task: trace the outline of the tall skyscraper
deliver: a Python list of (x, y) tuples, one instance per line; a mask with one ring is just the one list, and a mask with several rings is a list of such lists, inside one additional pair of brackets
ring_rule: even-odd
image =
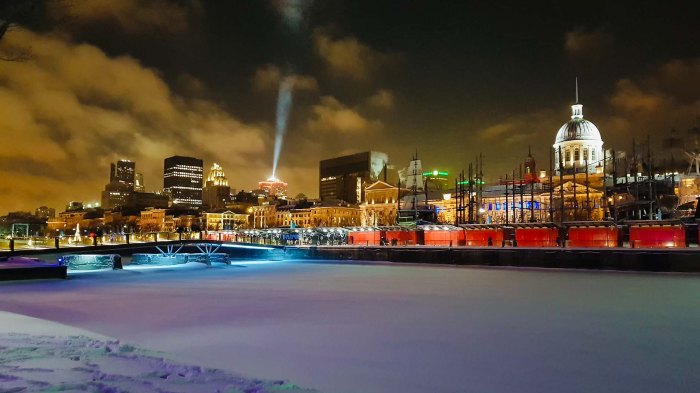
[(225, 207), (226, 204), (231, 201), (230, 195), (231, 191), (226, 177), (222, 167), (216, 163), (213, 163), (203, 189), (203, 203), (211, 209), (219, 209)]
[(120, 160), (115, 163), (110, 163), (110, 181), (105, 187), (101, 194), (101, 204), (104, 209), (110, 209), (119, 207), (125, 205), (128, 198), (134, 192), (135, 182), (135, 162), (128, 160)]
[(197, 207), (202, 205), (203, 160), (190, 157), (174, 156), (164, 159), (164, 192), (170, 195), (174, 205), (188, 206)]
[(349, 203), (361, 203), (364, 199), (364, 190), (365, 186), (379, 179), (386, 166), (388, 159), (387, 154), (374, 151), (369, 151), (320, 161), (319, 195), (322, 200), (335, 199), (342, 200)]
[(110, 164), (110, 183), (116, 181), (126, 185), (132, 190), (134, 189), (135, 179), (135, 162), (127, 160), (120, 160), (115, 163)]

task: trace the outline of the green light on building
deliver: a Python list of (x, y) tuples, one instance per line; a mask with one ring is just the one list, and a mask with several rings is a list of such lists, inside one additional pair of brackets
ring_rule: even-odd
[[(478, 185), (485, 185), (486, 183), (482, 180), (475, 180), (473, 183), (473, 184)], [(460, 182), (457, 183), (460, 184), (469, 185), (470, 183), (469, 179), (464, 181)]]
[(432, 176), (437, 177), (435, 176), (445, 177), (449, 176), (449, 173), (445, 171), (444, 171), (432, 170), (434, 171), (424, 172), (423, 172), (422, 176)]

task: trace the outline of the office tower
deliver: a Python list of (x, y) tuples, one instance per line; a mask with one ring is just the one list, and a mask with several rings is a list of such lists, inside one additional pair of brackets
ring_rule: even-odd
[(203, 161), (201, 159), (179, 156), (175, 156), (164, 159), (164, 192), (170, 195), (173, 205), (197, 207), (202, 206)]
[(364, 199), (364, 187), (379, 179), (388, 161), (387, 154), (374, 151), (369, 151), (351, 155), (333, 158), (320, 161), (319, 196), (322, 200), (342, 200), (349, 203), (361, 203)]

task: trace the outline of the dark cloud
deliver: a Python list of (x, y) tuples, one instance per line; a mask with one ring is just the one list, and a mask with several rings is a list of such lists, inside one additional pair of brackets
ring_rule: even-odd
[(135, 159), (150, 191), (162, 185), (162, 159), (173, 154), (193, 155), (222, 164), (234, 189), (250, 189), (271, 170), (277, 88), (283, 78), (295, 77), (292, 112), (280, 159), (279, 176), (290, 183), (290, 192), (316, 196), (319, 159), (370, 149), (387, 152), (398, 167), (404, 166), (418, 148), (425, 167), (461, 170), (480, 153), (484, 154), (487, 178), (493, 179), (519, 165), (531, 145), (541, 167), (547, 167), (547, 152), (560, 126), (569, 119), (574, 77), (579, 76), (584, 114), (600, 128), (607, 147), (628, 147), (632, 136), (661, 138), (672, 128), (683, 130), (696, 125), (700, 76), (695, 38), (700, 32), (692, 14), (666, 5), (618, 2), (584, 6), (513, 4), (340, 0), (318, 1), (287, 0), (210, 2), (183, 0), (53, 1), (70, 7), (51, 10), (53, 18), (10, 33), (0, 41), (0, 51), (31, 48), (32, 58), (22, 63), (0, 62), (0, 130), (11, 148), (0, 151), (0, 174), (9, 205), (5, 210), (30, 209), (46, 203), (61, 208), (67, 200), (95, 200), (106, 181), (109, 162), (122, 158)]
[(564, 47), (568, 55), (578, 61), (587, 62), (597, 62), (609, 55), (612, 44), (612, 37), (610, 33), (602, 29), (587, 31), (581, 28), (565, 33), (565, 40)]
[(121, 0), (117, 1), (103, 0), (75, 0), (70, 2), (63, 0), (51, 0), (49, 4), (49, 10), (53, 17), (60, 21), (67, 21), (79, 25), (88, 25), (109, 24), (118, 27), (124, 34), (137, 35), (156, 31), (164, 33), (179, 34), (189, 31), (193, 21), (203, 16), (204, 6), (197, 0), (170, 1), (166, 0)]
[(372, 75), (382, 67), (386, 67), (392, 65), (399, 61), (400, 55), (384, 53), (376, 50), (361, 42), (356, 38), (351, 36), (341, 37), (336, 37), (330, 33), (328, 29), (317, 28), (313, 34), (314, 49), (316, 54), (322, 59), (330, 73), (334, 77), (348, 78), (354, 80), (364, 81), (369, 79)]

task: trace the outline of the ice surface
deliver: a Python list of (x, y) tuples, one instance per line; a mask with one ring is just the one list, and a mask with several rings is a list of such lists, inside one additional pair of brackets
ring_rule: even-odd
[[(246, 264), (241, 262), (231, 266), (192, 264), (83, 274), (64, 280), (0, 283), (0, 309), (67, 324), (111, 337), (136, 346), (174, 354), (182, 364), (194, 364), (262, 378), (290, 380), (298, 385), (333, 393), (370, 392), (697, 392), (700, 382), (700, 312), (700, 276), (687, 275), (584, 272), (399, 265), (345, 265), (289, 263)], [(6, 314), (0, 314), (0, 326), (4, 327)]]

